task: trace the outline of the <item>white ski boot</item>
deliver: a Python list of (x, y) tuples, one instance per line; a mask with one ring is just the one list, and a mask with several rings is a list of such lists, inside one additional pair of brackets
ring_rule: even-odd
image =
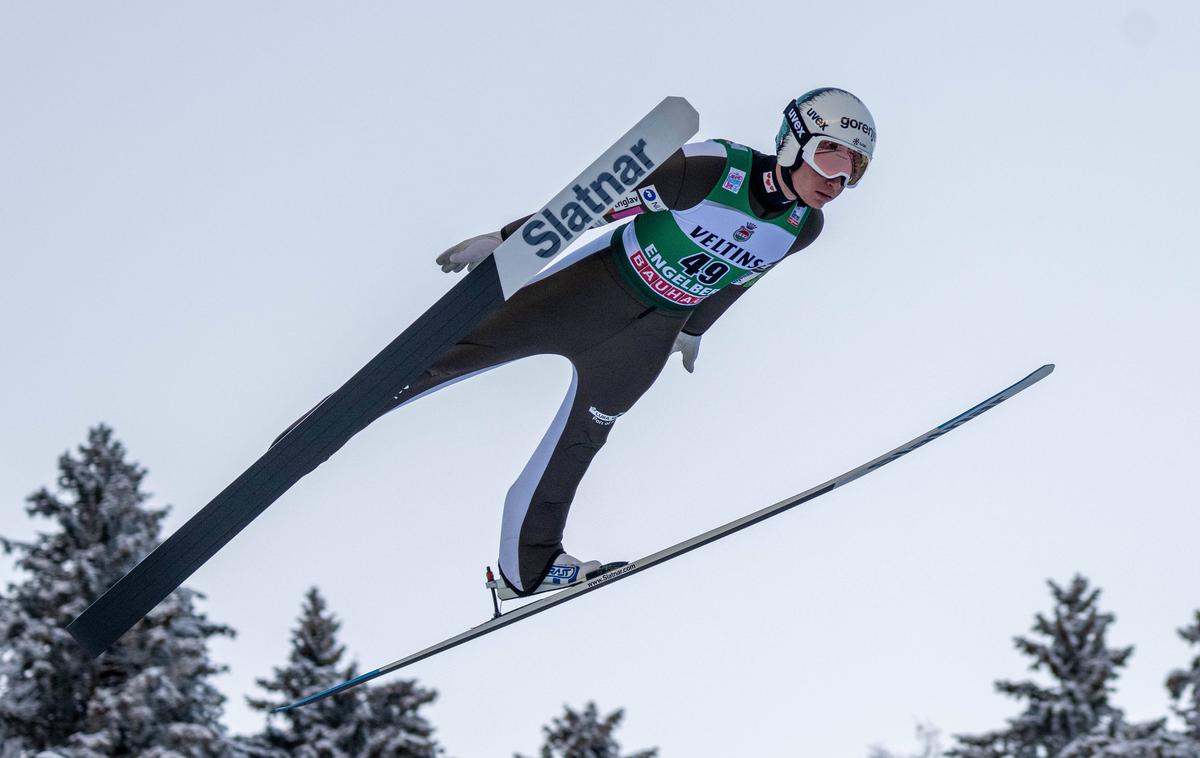
[[(532, 594), (536, 594), (565, 588), (594, 577), (614, 568), (625, 565), (625, 562), (603, 564), (599, 561), (582, 561), (564, 552), (556, 558), (547, 575)], [(485, 586), (493, 590), (500, 600), (508, 600), (520, 597), (515, 589), (510, 586), (500, 574), (493, 578), (489, 568), (489, 579)]]

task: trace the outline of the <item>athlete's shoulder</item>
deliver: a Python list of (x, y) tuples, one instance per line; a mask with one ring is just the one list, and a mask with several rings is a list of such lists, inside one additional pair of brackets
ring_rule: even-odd
[(744, 152), (751, 156), (758, 153), (747, 146), (731, 140), (721, 139), (711, 139), (703, 141), (685, 144), (682, 149), (685, 158), (694, 158), (707, 157), (718, 158), (724, 160), (731, 152)]
[(683, 146), (682, 151), (685, 158), (698, 158), (707, 157), (724, 159), (726, 155), (725, 147), (718, 141), (713, 139), (696, 142), (688, 143)]
[(765, 153), (749, 147), (753, 155), (755, 161), (765, 160), (774, 161), (775, 157), (774, 153)]
[(819, 234), (823, 228), (824, 222), (824, 213), (822, 209), (811, 209), (806, 226), (811, 226), (813, 237)]
[(806, 215), (804, 223), (793, 244), (789, 251), (789, 255), (804, 249), (813, 243), (823, 230), (824, 216), (822, 209), (811, 208)]
[(712, 192), (725, 178), (727, 160), (744, 152), (744, 158), (735, 160), (734, 164), (752, 165), (755, 157), (761, 154), (744, 145), (728, 140), (712, 139), (685, 144), (670, 160), (671, 166), (669, 172), (675, 180), (669, 185), (672, 190), (671, 194), (661, 193), (664, 197), (673, 197), (675, 202), (667, 203), (672, 210), (684, 210), (694, 207)]
[(677, 173), (679, 180), (673, 203), (668, 203), (671, 209), (680, 211), (690, 209), (702, 201), (722, 179), (725, 171), (727, 153), (725, 145), (715, 139), (685, 144), (672, 158), (680, 156)]

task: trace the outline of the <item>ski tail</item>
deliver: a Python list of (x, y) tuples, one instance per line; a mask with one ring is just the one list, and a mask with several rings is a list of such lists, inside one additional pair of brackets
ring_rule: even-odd
[[(588, 185), (602, 177), (613, 178), (615, 165), (629, 165), (635, 154), (647, 170), (663, 162), (697, 132), (699, 115), (683, 98), (670, 97), (663, 100), (516, 233), (510, 237), (348, 381), (276, 440), (263, 456), (69, 624), (67, 629), (93, 658), (102, 653), (299, 480), (342, 447), (353, 436), (390, 407), (398, 393), (544, 266), (548, 252), (542, 246), (548, 233), (525, 235), (526, 227), (545, 226), (541, 217), (561, 219), (564, 203), (570, 202), (575, 184)], [(573, 241), (569, 233), (564, 238), (554, 237), (556, 249)]]
[(389, 407), (394, 393), (414, 380), (445, 348), (462, 338), (489, 311), (503, 299), (495, 264), (488, 258), (338, 390), (267, 450), (256, 462), (68, 625), (67, 629), (91, 656), (100, 655), (294, 484), (341, 448), (347, 441)]
[(984, 413), (1050, 375), (1056, 367), (1047, 363), (1010, 386), (942, 424), (886, 453), (815, 487), (631, 563), (614, 567), (602, 574), (493, 618), (478, 626), (336, 687), (328, 689), (286, 706), (275, 709), (276, 712), (291, 709), (349, 689), (378, 676), (403, 668), (520, 621), (558, 605), (721, 539), (830, 492), (914, 451)]

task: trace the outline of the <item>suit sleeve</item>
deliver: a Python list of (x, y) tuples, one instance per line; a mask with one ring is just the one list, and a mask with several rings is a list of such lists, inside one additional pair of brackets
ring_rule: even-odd
[[(784, 259), (780, 261), (763, 270), (759, 275), (744, 285), (733, 285), (725, 287), (704, 300), (692, 312), (682, 328), (682, 332), (696, 336), (703, 335), (735, 302), (747, 292), (750, 287)], [(784, 258), (785, 259), (804, 249), (816, 239), (823, 227), (823, 213), (819, 210), (814, 210), (793, 245)]]

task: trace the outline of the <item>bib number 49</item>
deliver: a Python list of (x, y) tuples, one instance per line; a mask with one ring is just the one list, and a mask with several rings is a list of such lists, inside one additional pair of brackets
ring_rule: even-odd
[(712, 256), (702, 253), (697, 253), (680, 260), (680, 267), (689, 275), (695, 277), (704, 285), (711, 286), (721, 279), (730, 269), (729, 265), (723, 262), (713, 260)]

